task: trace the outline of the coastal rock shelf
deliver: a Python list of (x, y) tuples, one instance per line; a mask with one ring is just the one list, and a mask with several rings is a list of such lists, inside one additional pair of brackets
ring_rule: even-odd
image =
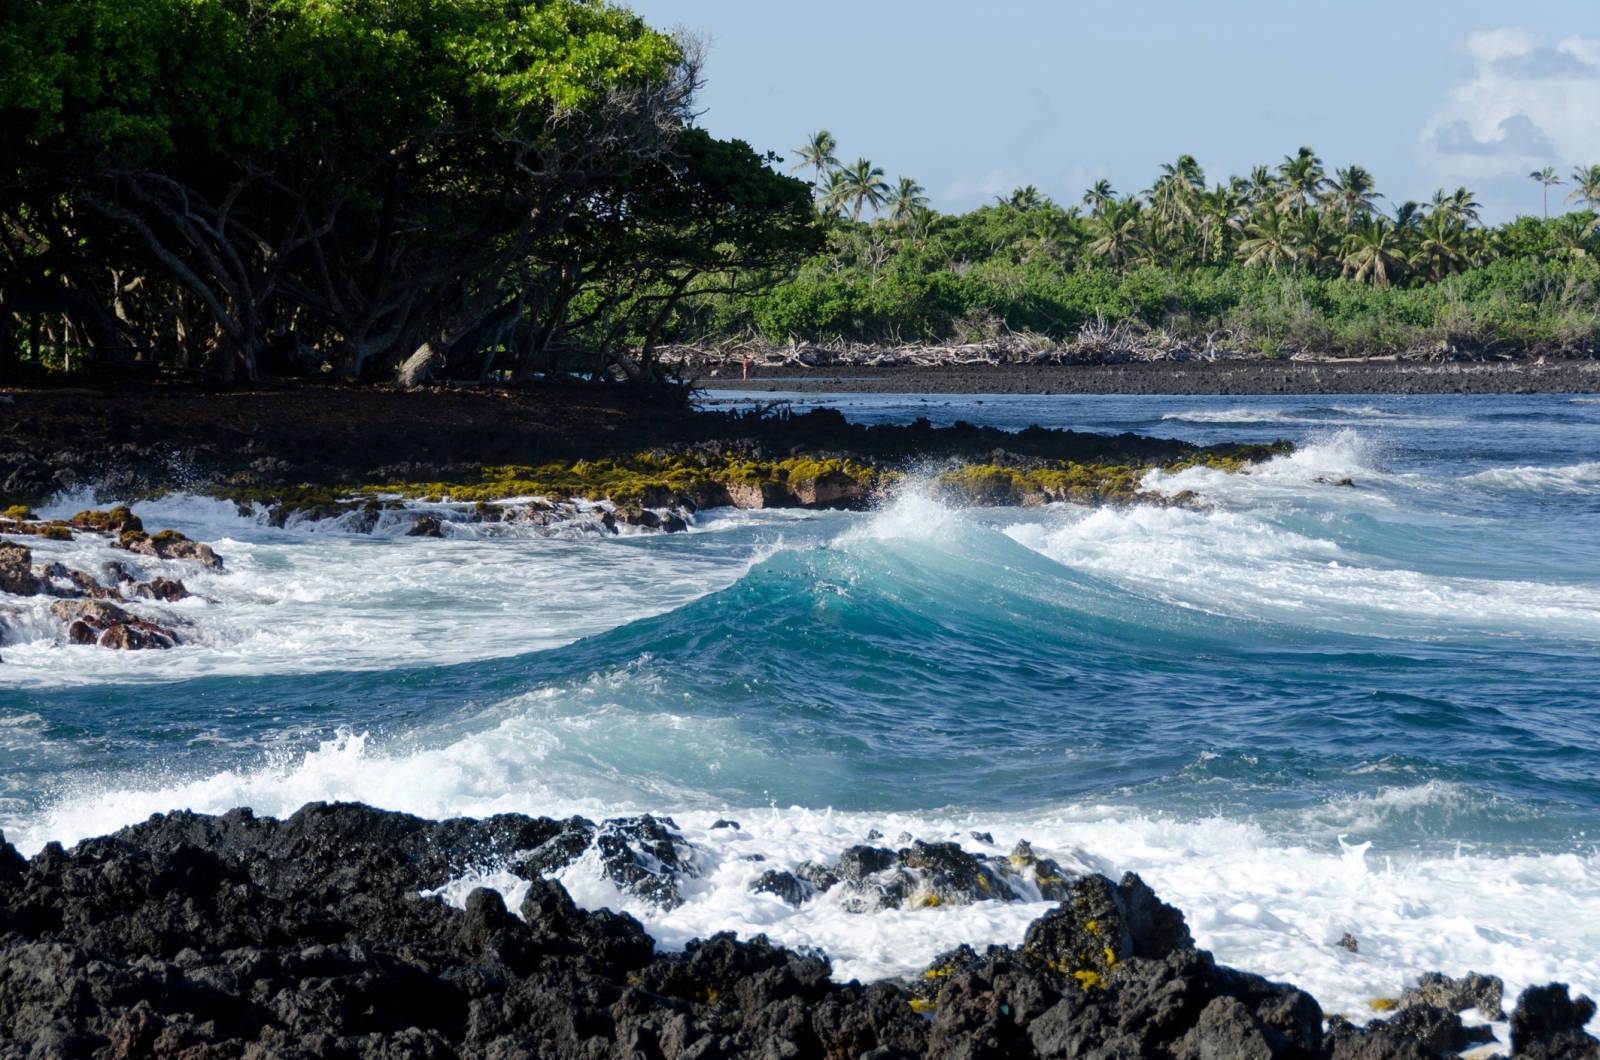
[[(312, 804), (282, 822), (238, 810), (217, 818), (177, 812), (67, 850), (51, 843), (30, 861), (0, 842), (0, 1035), (18, 1051), (35, 1055), (732, 1057), (744, 1055), (854, 1057), (1240, 1057), (1423, 1058), (1453, 1055), (1484, 1042), (1483, 1028), (1465, 1027), (1455, 1010), (1499, 1005), (1498, 980), (1429, 977), (1396, 1003), (1394, 1017), (1363, 1028), (1324, 1013), (1314, 999), (1293, 987), (1219, 965), (1193, 942), (1183, 917), (1135, 876), (1082, 875), (1060, 881), (1060, 903), (1030, 926), (1021, 947), (961, 948), (943, 955), (910, 983), (834, 983), (826, 956), (720, 934), (665, 953), (626, 913), (581, 910), (545, 872), (594, 850), (618, 884), (670, 903), (674, 882), (693, 872), (693, 854), (665, 819), (644, 817), (599, 823), (509, 815), (435, 822), (357, 805)], [(1595, 1005), (1556, 984), (1525, 990), (1509, 1022), (1514, 1054), (1540, 1058), (1595, 1056), (1600, 1044), (1582, 1030)], [(515, 913), (494, 890), (476, 889), (456, 909), (437, 898), (440, 884), (487, 865), (506, 866), (527, 884)], [(862, 857), (859, 848), (830, 869), (842, 880)], [(929, 858), (913, 845), (899, 857)]]
[[(4, 640), (9, 622), (18, 622), (21, 612), (17, 598), (54, 597), (46, 613), (63, 628), (68, 643), (127, 650), (169, 649), (181, 643), (182, 620), (159, 614), (154, 618), (128, 610), (124, 604), (175, 603), (191, 595), (180, 579), (157, 574), (144, 579), (125, 561), (106, 560), (99, 575), (58, 562), (35, 564), (31, 547), (0, 536), (0, 641)], [(222, 570), (223, 561), (209, 546), (170, 529), (147, 535), (140, 521), (127, 507), (82, 512), (68, 520), (40, 520), (27, 508), (15, 507), (0, 512), (0, 534), (51, 541), (71, 541), (81, 534), (108, 538), (109, 548), (164, 561), (185, 561), (209, 570)]]

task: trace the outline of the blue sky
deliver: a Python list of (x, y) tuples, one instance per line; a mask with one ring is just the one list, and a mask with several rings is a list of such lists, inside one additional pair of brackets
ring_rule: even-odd
[[(1074, 202), (1100, 176), (1124, 193), (1149, 186), (1159, 164), (1186, 152), (1197, 156), (1212, 181), (1312, 145), (1331, 168), (1356, 161), (1370, 168), (1390, 200), (1427, 197), (1440, 185), (1466, 184), (1477, 191), (1490, 221), (1540, 209), (1539, 189), (1526, 174), (1548, 162), (1565, 174), (1575, 165), (1600, 162), (1600, 0), (1421, 0), (1100, 2), (905, 0), (632, 0), (631, 6), (656, 27), (696, 30), (709, 44), (702, 124), (715, 134), (786, 152), (822, 126), (836, 133), (845, 161), (865, 154), (894, 177), (918, 178), (940, 209), (962, 210), (1031, 182), (1059, 201)], [(1565, 198), (1565, 188), (1552, 190), (1552, 209)]]

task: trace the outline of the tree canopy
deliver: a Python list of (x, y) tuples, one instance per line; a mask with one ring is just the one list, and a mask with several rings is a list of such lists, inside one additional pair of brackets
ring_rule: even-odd
[[(0, 323), (12, 313), (46, 313), (59, 341), (85, 349), (151, 351), (224, 380), (257, 373), (265, 361), (323, 360), (347, 379), (537, 371), (586, 325), (581, 344), (620, 361), (618, 309), (671, 305), (688, 289), (682, 275), (776, 266), (817, 247), (805, 186), (741, 143), (720, 143), (690, 127), (700, 59), (694, 45), (654, 31), (625, 8), (594, 0), (40, 0), (5, 0), (0, 15), (0, 118), (13, 143), (0, 167)], [(598, 300), (605, 312), (573, 312)]]
[[(710, 306), (679, 341), (752, 336), (765, 341), (949, 342), (987, 340), (1009, 330), (1061, 343), (1110, 325), (1163, 331), (1179, 341), (1279, 353), (1286, 348), (1355, 353), (1448, 348), (1496, 352), (1594, 352), (1600, 340), (1600, 166), (1577, 166), (1571, 174), (1573, 212), (1486, 227), (1470, 188), (1439, 189), (1426, 203), (1390, 200), (1362, 165), (1331, 167), (1308, 145), (1243, 175), (1213, 182), (1188, 153), (1161, 167), (1147, 190), (1123, 195), (1102, 179), (1065, 207), (1030, 184), (964, 215), (939, 214), (917, 196), (855, 197), (865, 174), (884, 172), (866, 159), (842, 166), (834, 137), (820, 132), (794, 154), (815, 174), (813, 196), (830, 236), (827, 248), (804, 264), (794, 280)], [(1545, 189), (1560, 179), (1553, 167), (1532, 175), (1542, 188), (1531, 204), (1542, 215)]]

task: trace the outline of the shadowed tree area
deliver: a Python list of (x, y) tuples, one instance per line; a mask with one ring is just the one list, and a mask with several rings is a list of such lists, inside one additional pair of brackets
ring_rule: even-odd
[(564, 368), (652, 379), (650, 342), (699, 280), (708, 291), (739, 292), (745, 270), (782, 268), (820, 245), (806, 187), (742, 143), (717, 141), (691, 127), (699, 64), (697, 44), (656, 33), (622, 7), (580, 0), (14, 0), (0, 8), (0, 117), (11, 137), (0, 174), (0, 373), (23, 359), (60, 368), (131, 362), (204, 373), (221, 383), (272, 373), (320, 373), (350, 380), (521, 379)]

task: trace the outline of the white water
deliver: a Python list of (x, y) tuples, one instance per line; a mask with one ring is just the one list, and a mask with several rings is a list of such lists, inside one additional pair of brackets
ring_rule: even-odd
[[(737, 728), (707, 718), (614, 709), (607, 685), (632, 676), (596, 674), (589, 689), (543, 691), (482, 707), (477, 730), (435, 743), (345, 733), (315, 749), (212, 772), (64, 777), (51, 802), (7, 821), (8, 835), (29, 853), (53, 838), (71, 843), (176, 807), (218, 813), (238, 805), (281, 816), (312, 800), (356, 800), (433, 817), (513, 812), (600, 817), (639, 811), (673, 814), (706, 863), (683, 908), (663, 914), (618, 893), (582, 863), (563, 875), (581, 903), (631, 908), (666, 946), (727, 928), (827, 950), (841, 978), (906, 974), (956, 943), (1016, 942), (1044, 906), (1024, 903), (850, 915), (826, 897), (796, 910), (746, 887), (761, 871), (834, 856), (876, 827), (892, 842), (901, 831), (932, 841), (990, 830), (1002, 851), (1022, 837), (1071, 868), (1141, 872), (1221, 960), (1305, 986), (1329, 1011), (1364, 1017), (1370, 998), (1393, 995), (1424, 970), (1495, 972), (1509, 989), (1553, 979), (1600, 991), (1600, 857), (1591, 846), (1560, 854), (1427, 856), (1367, 843), (1391, 815), (1463, 802), (1463, 791), (1434, 780), (1331, 801), (1308, 811), (1298, 834), (1346, 834), (1345, 844), (1289, 841), (1253, 820), (1169, 815), (1073, 801), (1019, 814), (835, 813), (820, 809), (714, 806), (700, 790), (605, 773), (605, 747), (625, 744), (669, 755), (687, 747), (715, 767), (744, 753)], [(1151, 508), (959, 514), (918, 496), (872, 516), (704, 513), (688, 538), (429, 540), (360, 537), (315, 524), (274, 531), (213, 502), (181, 498), (136, 508), (152, 526), (171, 525), (215, 545), (229, 565), (220, 575), (166, 566), (209, 599), (151, 611), (189, 621), (190, 643), (174, 652), (117, 654), (67, 646), (37, 617), (23, 620), (4, 645), (6, 683), (39, 688), (222, 675), (377, 669), (500, 657), (548, 647), (670, 609), (731, 583), (784, 543), (939, 540), (978, 519), (998, 521), (1013, 539), (1064, 565), (1183, 608), (1351, 633), (1399, 636), (1600, 639), (1600, 590), (1589, 582), (1442, 571), (1380, 555), (1347, 520), (1379, 517), (1391, 528), (1471, 525), (1474, 515), (1435, 513), (1431, 498), (1513, 490), (1567, 495), (1600, 489), (1591, 463), (1498, 469), (1443, 482), (1386, 469), (1381, 445), (1342, 431), (1240, 477), (1200, 469), (1149, 478), (1153, 488), (1196, 490), (1209, 511)], [(37, 542), (38, 556), (88, 568), (114, 555), (88, 536), (75, 543)], [(25, 748), (40, 719), (36, 712), (0, 718), (0, 748)], [(1359, 955), (1332, 945), (1347, 930), (1361, 941)], [(475, 880), (438, 881), (458, 901)], [(719, 816), (743, 822), (738, 833), (708, 827)], [(579, 775), (562, 766), (577, 757), (597, 766)], [(489, 874), (516, 905), (515, 883)], [(136, 558), (147, 575), (163, 565)]]
[[(1275, 841), (1255, 825), (1221, 818), (1182, 820), (1109, 806), (1073, 804), (1024, 814), (844, 813), (795, 807), (703, 807), (673, 813), (705, 869), (684, 887), (686, 905), (666, 913), (619, 892), (581, 860), (558, 876), (581, 905), (628, 909), (668, 948), (722, 930), (766, 934), (783, 944), (821, 946), (833, 959), (838, 979), (914, 974), (942, 950), (961, 944), (1014, 943), (1049, 903), (990, 904), (857, 914), (826, 894), (796, 910), (772, 895), (750, 893), (749, 884), (764, 871), (832, 858), (876, 829), (893, 845), (903, 833), (926, 840), (956, 839), (970, 849), (1003, 855), (1021, 838), (1073, 871), (1138, 872), (1164, 899), (1183, 909), (1199, 944), (1213, 950), (1220, 960), (1307, 988), (1331, 1012), (1367, 1019), (1373, 998), (1392, 997), (1424, 971), (1491, 971), (1507, 979), (1508, 996), (1535, 982), (1559, 980), (1591, 992), (1600, 990), (1600, 854), (1412, 857), (1348, 839), (1331, 851)], [(362, 736), (347, 734), (300, 758), (174, 784), (79, 793), (15, 839), (26, 852), (50, 837), (72, 841), (175, 807), (218, 813), (240, 804), (280, 817), (315, 799), (357, 801), (432, 817), (518, 812), (599, 817), (643, 809), (672, 811), (669, 799), (633, 806), (570, 777), (551, 778), (543, 766), (562, 738), (525, 716), (438, 749), (375, 751)], [(1395, 788), (1359, 807), (1331, 805), (1325, 813), (1358, 834), (1389, 808), (1452, 797), (1447, 788)], [(492, 867), (456, 881), (438, 881), (446, 897), (460, 903), (473, 886), (494, 886), (517, 908), (526, 886)], [(1360, 940), (1359, 955), (1334, 945), (1346, 931)], [(991, 832), (996, 844), (988, 849), (969, 835), (973, 830)], [(740, 821), (739, 831), (710, 828), (722, 816)]]
[[(346, 532), (342, 520), (296, 523), (285, 529), (267, 527), (263, 516), (242, 516), (231, 503), (201, 497), (174, 496), (131, 506), (150, 528), (171, 527), (211, 544), (226, 562), (221, 572), (114, 551), (105, 536), (81, 533), (72, 543), (27, 538), (38, 565), (55, 561), (95, 574), (115, 560), (147, 577), (180, 578), (195, 597), (174, 604), (130, 603), (127, 609), (178, 628), (183, 643), (173, 651), (121, 653), (68, 644), (44, 597), (15, 599), (4, 614), (4, 680), (19, 687), (56, 687), (130, 681), (174, 681), (204, 676), (303, 673), (452, 664), (546, 649), (674, 608), (731, 583), (784, 541), (784, 534), (837, 516), (797, 512), (713, 512), (700, 515), (690, 536), (715, 535), (728, 541), (723, 547), (683, 547), (681, 540), (637, 532), (610, 539), (577, 531), (553, 537), (507, 525), (492, 537), (476, 537), (479, 528), (464, 524), (447, 539), (406, 539), (413, 517), (409, 513), (376, 535)], [(94, 498), (78, 495), (39, 511), (46, 518), (63, 517), (93, 505)]]

